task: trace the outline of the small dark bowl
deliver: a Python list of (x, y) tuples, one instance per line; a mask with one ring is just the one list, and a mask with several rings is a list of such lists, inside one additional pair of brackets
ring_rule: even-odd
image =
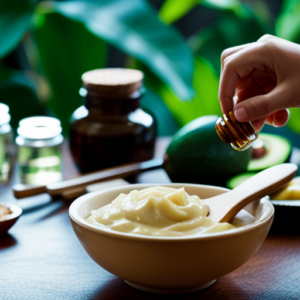
[(6, 233), (16, 222), (22, 213), (22, 209), (18, 206), (10, 203), (6, 203), (6, 205), (12, 212), (11, 214), (7, 215), (5, 219), (4, 220), (0, 220), (0, 235), (2, 235)]

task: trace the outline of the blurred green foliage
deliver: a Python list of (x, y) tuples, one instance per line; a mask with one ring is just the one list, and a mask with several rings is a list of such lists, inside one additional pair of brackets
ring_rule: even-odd
[[(119, 67), (129, 67), (141, 69), (145, 74), (145, 85), (148, 91), (141, 104), (146, 109), (152, 111), (158, 121), (159, 135), (169, 135), (188, 122), (202, 115), (221, 113), (217, 95), (221, 53), (226, 48), (255, 41), (265, 33), (274, 34), (294, 42), (300, 43), (300, 3), (295, 0), (284, 0), (278, 16), (273, 17), (264, 2), (257, 0), (244, 2), (237, 0), (165, 0), (158, 11), (146, 0), (87, 0), (57, 1), (13, 0), (15, 1), (0, 1), (0, 101), (10, 105), (12, 117), (12, 125), (16, 128), (18, 121), (24, 117), (43, 114), (54, 115), (60, 119), (67, 135), (71, 113), (84, 102), (77, 92), (81, 86), (81, 76), (83, 72), (93, 69), (107, 67), (112, 58), (111, 53), (112, 46), (122, 52), (126, 58)], [(199, 29), (195, 25), (195, 30), (184, 38), (180, 30), (179, 24), (199, 21), (194, 17), (190, 20), (193, 11), (209, 13), (212, 17)], [(290, 128), (300, 133), (298, 122), (300, 115), (299, 109), (291, 109)]]
[(83, 103), (78, 91), (82, 84), (81, 79), (81, 74), (88, 70), (104, 67), (107, 54), (106, 43), (88, 31), (82, 23), (68, 19), (62, 15), (57, 13), (37, 13), (34, 28), (34, 35), (38, 51), (39, 59), (44, 74), (50, 87), (51, 92), (48, 98), (48, 107), (62, 122), (62, 128), (68, 128), (69, 118), (64, 117), (67, 112), (68, 116)]

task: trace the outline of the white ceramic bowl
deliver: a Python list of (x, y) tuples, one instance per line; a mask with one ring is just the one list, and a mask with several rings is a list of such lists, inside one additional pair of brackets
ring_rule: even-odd
[[(91, 211), (109, 203), (121, 193), (128, 193), (133, 189), (141, 190), (157, 184), (136, 184), (134, 185), (123, 186), (87, 194), (74, 201), (70, 207), (69, 212), (73, 228), (79, 240), (86, 251), (95, 262), (108, 271), (124, 279), (129, 285), (145, 291), (161, 293), (182, 293), (195, 291), (206, 287), (214, 283), (216, 279), (233, 271), (248, 261), (260, 248), (268, 233), (274, 217), (274, 206), (266, 199), (261, 199), (251, 203), (245, 209), (256, 218), (255, 223), (247, 226), (223, 232), (207, 234), (201, 236), (169, 237), (154, 237), (123, 233), (97, 227), (84, 221)], [(176, 188), (184, 187), (187, 193), (191, 195), (197, 195), (203, 199), (208, 198), (226, 192), (227, 189), (211, 186), (187, 184), (162, 184), (166, 186)]]

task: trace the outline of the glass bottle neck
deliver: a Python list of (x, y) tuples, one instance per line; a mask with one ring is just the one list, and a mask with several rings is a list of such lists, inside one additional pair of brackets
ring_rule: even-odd
[(85, 97), (85, 101), (84, 105), (89, 111), (91, 113), (95, 112), (96, 114), (107, 115), (127, 115), (138, 108), (139, 106), (140, 99), (143, 94), (139, 91), (135, 91), (130, 98), (104, 98), (103, 96), (91, 95), (88, 92)]

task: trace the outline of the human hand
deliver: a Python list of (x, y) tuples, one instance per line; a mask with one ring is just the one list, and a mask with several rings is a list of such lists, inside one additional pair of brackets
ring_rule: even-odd
[[(288, 108), (300, 106), (300, 45), (269, 35), (265, 35), (256, 42), (227, 49), (223, 51), (221, 59), (222, 67), (219, 91), (219, 99), (223, 113), (227, 113), (234, 109), (234, 114), (237, 120), (241, 122), (253, 121), (251, 122), (259, 132), (266, 122), (267, 123), (276, 127), (283, 126), (287, 123), (289, 116)], [(235, 94), (237, 97), (237, 104), (233, 106), (233, 98)]]

